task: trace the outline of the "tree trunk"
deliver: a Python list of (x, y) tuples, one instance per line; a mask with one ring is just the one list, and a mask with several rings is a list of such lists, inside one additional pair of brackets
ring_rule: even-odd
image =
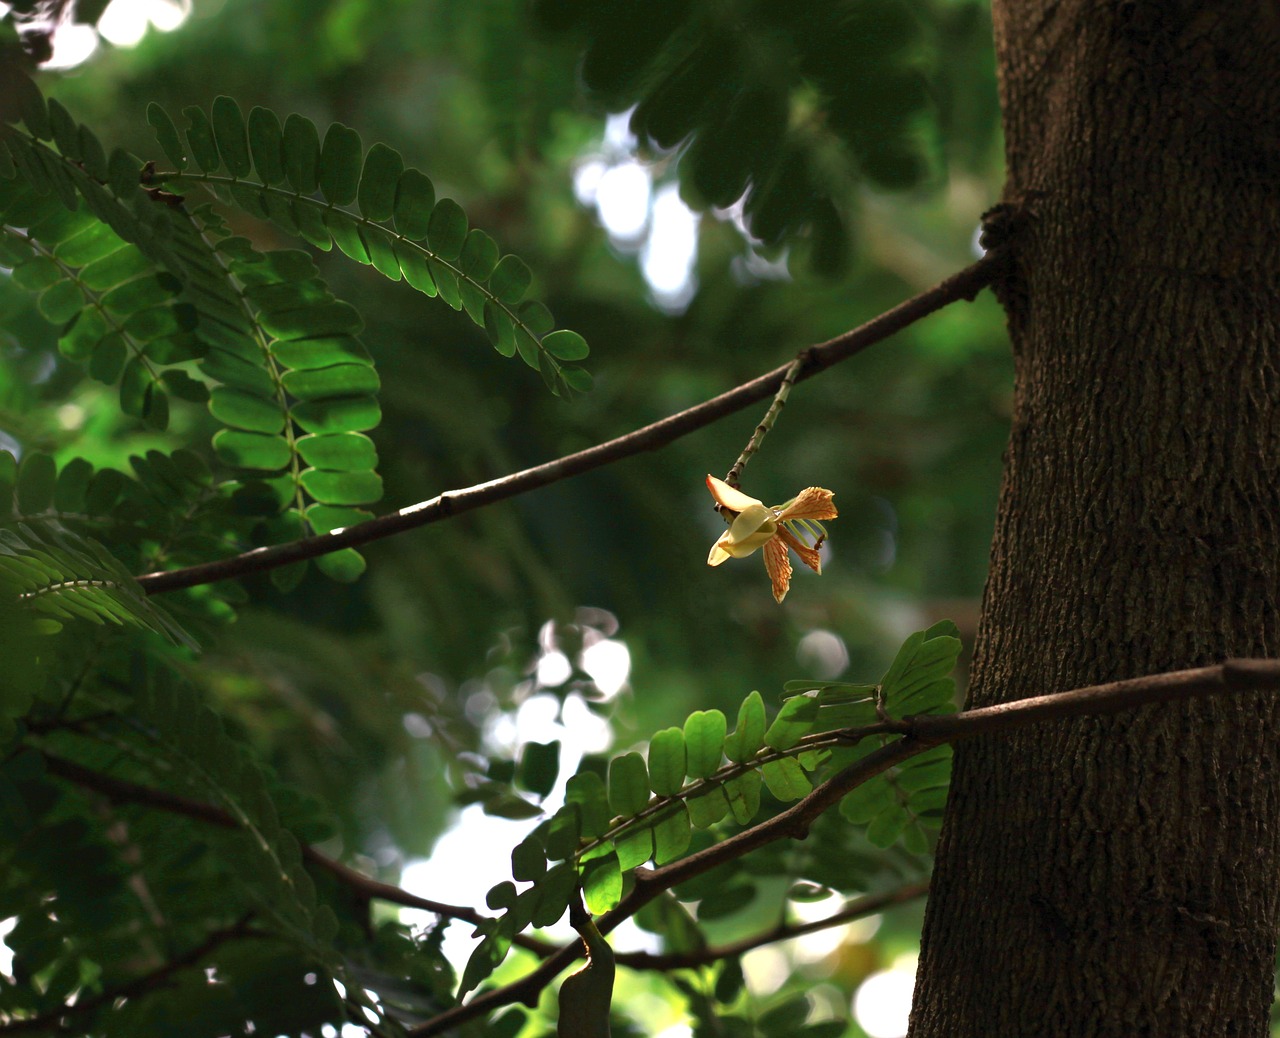
[[(1005, 122), (1015, 271), (1002, 289), (1016, 361), (1016, 401), (969, 702), (972, 707), (1240, 656), (1280, 656), (1280, 7), (1273, 0), (994, 0), (994, 15)], [(911, 1032), (915, 1038), (1025, 1038), (1032, 1035), (1262, 1036), (1269, 1032), (1280, 886), (1280, 696), (1251, 693), (1055, 725), (959, 746), (925, 927)]]

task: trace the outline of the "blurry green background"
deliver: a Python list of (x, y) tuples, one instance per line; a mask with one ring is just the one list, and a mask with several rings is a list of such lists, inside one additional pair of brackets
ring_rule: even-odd
[[(763, 404), (657, 452), (369, 547), (366, 578), (347, 588), (313, 575), (288, 596), (250, 580), (257, 601), (209, 647), (201, 671), (209, 688), (284, 776), (321, 794), (343, 820), (343, 843), (329, 847), (394, 880), (456, 821), (457, 754), (555, 737), (558, 718), (590, 749), (621, 748), (708, 706), (731, 710), (754, 687), (774, 703), (784, 681), (802, 676), (876, 680), (904, 635), (945, 616), (956, 620), (970, 645), (985, 573), (1013, 374), (1000, 308), (989, 295), (955, 306), (794, 390), (778, 425), (745, 473), (744, 490), (774, 504), (813, 484), (833, 489), (839, 509), (821, 579), (799, 567), (788, 600), (777, 607), (758, 556), (708, 569), (706, 551), (722, 528), (703, 485), (705, 473), (725, 474), (763, 412)], [(152, 99), (172, 113), (225, 92), (240, 102), (355, 126), (366, 143), (385, 140), (534, 270), (537, 286), (558, 320), (590, 341), (594, 391), (569, 403), (549, 396), (535, 372), (499, 357), (467, 317), (332, 254), (317, 258), (336, 295), (358, 305), (382, 377), (384, 422), (376, 431), (389, 510), (526, 467), (631, 430), (782, 364), (803, 347), (843, 332), (973, 261), (979, 215), (999, 198), (1001, 155), (987, 4), (957, 0), (884, 3), (908, 28), (898, 45), (926, 88), (917, 124), (929, 161), (906, 189), (890, 190), (894, 176), (845, 177), (834, 199), (848, 230), (835, 277), (815, 273), (803, 232), (771, 248), (752, 248), (732, 210), (694, 213), (679, 203), (680, 154), (641, 149), (583, 70), (581, 33), (553, 31), (520, 0), (197, 0), (187, 9), (168, 0), (113, 0), (101, 32), (127, 42), (149, 12), (171, 31), (148, 30), (133, 47), (97, 41), (88, 27), (56, 36), (55, 65), (41, 85), (100, 135), (144, 158), (159, 157), (143, 113)], [(104, 389), (58, 359), (52, 332), (30, 313), (28, 299), (0, 283), (0, 429), (23, 445), (114, 464), (155, 443), (208, 442), (201, 414), (179, 412), (169, 434), (137, 433)], [(879, 930), (862, 925), (807, 953), (806, 984), (846, 1002), (865, 977), (914, 951), (920, 907), (891, 912)], [(267, 224), (236, 221), (260, 248), (296, 247)], [(427, 870), (431, 897), (460, 903), (476, 896)], [(734, 935), (774, 922), (778, 904), (762, 902)], [(747, 974), (766, 992), (778, 953), (768, 951)], [(498, 822), (510, 848), (529, 824)]]

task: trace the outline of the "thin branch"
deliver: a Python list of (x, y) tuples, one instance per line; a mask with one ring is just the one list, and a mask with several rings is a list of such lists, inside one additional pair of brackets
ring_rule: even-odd
[[(254, 550), (224, 559), (173, 570), (145, 574), (137, 580), (147, 594), (161, 593), (247, 575), (378, 540), (512, 497), (594, 469), (642, 452), (657, 449), (775, 393), (795, 362), (790, 362), (705, 402), (614, 439), (552, 461), (466, 488), (448, 492), (389, 514), (319, 536)], [(993, 251), (977, 262), (857, 328), (824, 343), (808, 347), (799, 354), (795, 382), (803, 381), (858, 353), (954, 301), (970, 300), (999, 277), (1006, 264), (1006, 254)]]
[(172, 975), (183, 969), (193, 966), (228, 940), (263, 935), (248, 926), (249, 917), (247, 916), (231, 926), (212, 931), (202, 943), (182, 955), (167, 961), (157, 969), (120, 986), (79, 1001), (72, 1005), (64, 1005), (37, 1016), (0, 1023), (0, 1035), (10, 1035), (38, 1031), (62, 1029), (64, 1020), (89, 1014), (101, 1007), (122, 999), (134, 998), (167, 984)]
[[(135, 784), (42, 751), (47, 771), (101, 794), (114, 802), (133, 803), (180, 815), (221, 828), (238, 828), (238, 822), (231, 814), (213, 805), (154, 787)], [(423, 910), (477, 926), (488, 918), (470, 907), (447, 904), (413, 894), (399, 887), (373, 879), (323, 854), (310, 845), (301, 844), (301, 853), (305, 859), (330, 873), (365, 902), (375, 899)], [(542, 956), (554, 953), (556, 947), (522, 933), (514, 942)]]
[(660, 954), (645, 952), (615, 953), (615, 963), (637, 970), (660, 971), (695, 967), (740, 955), (768, 944), (776, 943), (844, 924), (924, 896), (929, 892), (929, 881), (922, 881), (854, 900), (838, 911), (822, 919), (801, 924), (781, 923), (767, 931), (726, 945), (708, 947), (693, 952)]
[(726, 476), (725, 481), (731, 487), (738, 488), (741, 475), (749, 460), (760, 447), (764, 439), (775, 423), (783, 407), (804, 363), (802, 353), (787, 369), (776, 392), (773, 400), (764, 417), (754, 430), (746, 446)]
[[(614, 909), (602, 915), (596, 924), (603, 935), (610, 932), (662, 892), (785, 836), (803, 840), (814, 820), (854, 788), (898, 763), (943, 743), (1020, 728), (1033, 723), (1107, 713), (1205, 695), (1280, 689), (1280, 659), (1243, 659), (1212, 666), (1129, 679), (1005, 703), (952, 715), (920, 715), (895, 722), (901, 737), (854, 762), (778, 815), (687, 857), (657, 869), (636, 869), (634, 886)], [(412, 1038), (427, 1038), (516, 1002), (534, 1006), (542, 989), (581, 955), (580, 945), (572, 944), (559, 950), (522, 978), (506, 986), (483, 992), (466, 1004), (448, 1010), (408, 1032)]]

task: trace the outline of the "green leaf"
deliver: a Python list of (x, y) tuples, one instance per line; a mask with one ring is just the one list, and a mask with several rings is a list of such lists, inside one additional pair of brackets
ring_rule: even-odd
[[(136, 195), (139, 186), (142, 163), (135, 157), (119, 148), (113, 148), (108, 163), (108, 188), (120, 199), (124, 200)], [(86, 192), (86, 198), (93, 198), (92, 192)]]
[(489, 288), (499, 301), (509, 306), (518, 303), (524, 296), (532, 282), (532, 273), (527, 265), (515, 255), (506, 255), (500, 260), (489, 279)]
[(608, 787), (610, 807), (614, 814), (626, 817), (637, 815), (649, 802), (649, 782), (644, 759), (639, 753), (631, 752), (615, 758), (610, 762)]
[(292, 456), (287, 442), (282, 436), (228, 429), (224, 429), (215, 434), (213, 441), (214, 450), (221, 461), (231, 466), (260, 471), (277, 471), (286, 467)]
[(529, 742), (525, 744), (522, 750), (516, 781), (523, 788), (541, 796), (547, 796), (554, 787), (559, 774), (561, 743), (556, 740), (548, 743)]
[(704, 794), (686, 801), (692, 826), (699, 829), (705, 829), (719, 821), (729, 812), (730, 807), (723, 788), (716, 786)]
[(696, 711), (687, 718), (683, 730), (686, 753), (686, 770), (690, 778), (705, 778), (713, 774), (720, 765), (726, 733), (726, 718), (720, 710), (713, 709), (706, 711)]
[(402, 273), (394, 245), (394, 239), (390, 231), (377, 226), (366, 225), (359, 228), (360, 239), (373, 266), (386, 277), (393, 281), (399, 281)]
[(588, 355), (589, 349), (588, 345), (583, 337), (574, 331), (564, 329), (552, 332), (544, 337), (542, 341), (543, 348), (559, 359), (567, 361), (574, 361), (583, 359)]
[(349, 363), (320, 368), (311, 368), (286, 372), (281, 381), (287, 391), (299, 400), (310, 400), (343, 395), (363, 395), (376, 393), (380, 389), (381, 383), (375, 369), (366, 364)]
[(754, 756), (764, 744), (764, 735), (766, 727), (766, 718), (763, 700), (758, 691), (753, 691), (743, 700), (738, 713), (736, 727), (733, 733), (726, 738), (724, 750), (726, 757), (733, 762), (742, 763)]
[(116, 313), (131, 314), (165, 302), (181, 289), (181, 284), (171, 275), (163, 273), (146, 275), (123, 284), (102, 296), (101, 303), (106, 309)]
[(343, 254), (358, 263), (368, 265), (372, 262), (358, 223), (345, 211), (338, 209), (327, 209), (323, 215), (324, 225)]
[(82, 267), (104, 258), (124, 248), (124, 243), (105, 223), (91, 223), (81, 231), (57, 244), (53, 254), (66, 265), (74, 267)]
[(324, 139), (319, 159), (319, 187), (325, 199), (332, 205), (347, 206), (356, 199), (361, 171), (362, 141), (357, 131), (340, 123), (335, 122), (329, 128)]
[(276, 114), (270, 110), (256, 105), (249, 113), (247, 129), (249, 146), (254, 168), (262, 181), (270, 185), (279, 184), (286, 179), (283, 130)]
[(367, 431), (377, 426), (381, 418), (381, 412), (377, 400), (371, 397), (344, 397), (335, 399), (312, 401), (298, 405), (291, 410), (292, 417), (306, 432), (321, 434)]
[(88, 287), (96, 291), (100, 291), (113, 287), (133, 278), (151, 269), (151, 262), (134, 246), (123, 246), (114, 252), (87, 265), (80, 273), (80, 279)]
[(765, 763), (761, 769), (763, 780), (775, 798), (784, 803), (800, 799), (812, 791), (812, 785), (798, 761), (788, 757)]
[(577, 889), (578, 875), (571, 862), (564, 862), (548, 871), (543, 881), (538, 885), (539, 899), (532, 918), (533, 925), (540, 927), (548, 927), (554, 925), (562, 917)]
[(686, 852), (690, 844), (692, 832), (689, 814), (683, 802), (677, 802), (675, 810), (664, 815), (653, 827), (656, 864), (663, 865), (680, 857)]
[(758, 771), (749, 771), (726, 782), (723, 788), (735, 820), (740, 825), (748, 825), (759, 810), (762, 779)]
[(810, 730), (818, 715), (819, 703), (816, 698), (808, 695), (801, 695), (785, 701), (779, 713), (764, 735), (764, 742), (773, 749), (786, 750), (796, 745)]
[(20, 71), (14, 62), (8, 69), (0, 70), (5, 72), (4, 78), (0, 80), (0, 99), (3, 103), (4, 121), (11, 122), (19, 117), (34, 137), (41, 140), (50, 140), (52, 135), (45, 99), (31, 78)]
[(212, 105), (212, 124), (219, 152), (231, 175), (236, 178), (248, 177), (253, 168), (250, 157), (249, 144), (242, 112), (237, 102), (228, 96), (217, 96)]
[(56, 466), (52, 456), (41, 452), (33, 451), (25, 454), (18, 466), (16, 485), (17, 503), (20, 514), (29, 516), (47, 510), (53, 502), (56, 479)]
[(487, 799), (483, 804), (484, 814), (492, 816), (515, 820), (537, 817), (542, 813), (539, 807), (519, 796), (509, 793), (504, 793)]
[(361, 576), (367, 567), (366, 559), (353, 548), (344, 548), (318, 557), (314, 561), (318, 570), (331, 579), (341, 583), (353, 583)]
[(436, 296), (438, 291), (427, 257), (417, 249), (398, 243), (395, 247), (396, 256), (399, 262), (405, 281), (418, 291), (430, 297)]
[(188, 122), (186, 134), (188, 146), (187, 151), (202, 173), (215, 173), (221, 165), (214, 130), (205, 112), (197, 106), (187, 106), (181, 110)]
[(67, 158), (78, 163), (81, 157), (79, 150), (76, 124), (65, 107), (55, 97), (46, 100), (50, 126), (59, 151)]
[(582, 870), (584, 896), (588, 910), (595, 916), (615, 908), (621, 899), (623, 885), (622, 874), (617, 853), (612, 851), (607, 854), (583, 863)]
[(440, 260), (451, 262), (459, 257), (466, 239), (468, 226), (465, 213), (459, 204), (451, 199), (445, 198), (436, 203), (428, 223), (427, 238), (429, 246)]
[(472, 953), (464, 970), (459, 986), (458, 996), (460, 997), (473, 989), (486, 979), (505, 958), (509, 945), (507, 939), (491, 935), (485, 937)]
[(327, 471), (315, 469), (308, 469), (301, 473), (299, 480), (304, 489), (318, 502), (331, 505), (362, 505), (376, 503), (382, 497), (382, 480), (378, 474), (370, 471), (350, 472)]
[(83, 458), (76, 457), (70, 460), (59, 470), (54, 491), (54, 505), (57, 510), (63, 512), (79, 512), (84, 509), (85, 497), (93, 472), (93, 466)]
[(882, 779), (877, 777), (867, 781), (857, 787), (842, 798), (840, 805), (841, 816), (853, 824), (865, 825), (882, 812), (894, 808), (892, 793), (887, 783)]
[(372, 364), (369, 356), (361, 342), (350, 335), (338, 334), (276, 342), (272, 346), (272, 353), (279, 362), (289, 368), (297, 370), (323, 368), (346, 363), (359, 363)]
[(520, 842), (512, 852), (512, 874), (515, 880), (523, 882), (528, 881), (536, 882), (542, 879), (547, 870), (547, 861), (542, 846), (532, 835)]
[(210, 412), (223, 423), (232, 428), (261, 433), (279, 434), (284, 428), (286, 417), (278, 401), (261, 397), (241, 390), (217, 386), (211, 393), (208, 407)]
[(357, 198), (359, 209), (365, 218), (380, 222), (390, 220), (395, 210), (398, 184), (404, 169), (403, 160), (398, 152), (381, 143), (375, 143), (366, 155), (359, 183)]
[(867, 827), (866, 837), (875, 847), (886, 848), (892, 845), (902, 833), (910, 820), (908, 814), (898, 805), (894, 804), (871, 820)]
[(305, 511), (306, 520), (317, 535), (356, 525), (372, 517), (368, 511), (354, 508), (323, 505), (311, 505)]
[(418, 242), (426, 237), (430, 219), (435, 203), (435, 192), (431, 179), (416, 169), (409, 168), (404, 170), (398, 179), (394, 207), (394, 221), (397, 231), (406, 238)]
[(127, 345), (120, 335), (112, 333), (106, 336), (99, 342), (90, 359), (89, 372), (92, 377), (106, 384), (113, 384), (120, 376), (127, 357)]
[(103, 181), (107, 180), (109, 175), (107, 158), (102, 145), (95, 135), (84, 125), (80, 125), (77, 131), (81, 166), (88, 175), (96, 180)]
[(164, 109), (153, 100), (147, 107), (147, 122), (155, 132), (157, 142), (176, 172), (180, 173), (187, 168), (187, 150), (182, 145), (182, 138), (178, 138), (178, 129)]
[(321, 147), (317, 129), (311, 121), (299, 115), (291, 114), (286, 118), (283, 134), (284, 166), (286, 177), (295, 192), (308, 196), (314, 194), (319, 185), (319, 168)]
[(621, 871), (626, 872), (643, 864), (653, 855), (653, 838), (652, 829), (643, 828), (624, 835), (614, 841)]
[(483, 310), (483, 325), (490, 342), (501, 356), (512, 357), (516, 351), (515, 326), (509, 314), (491, 300), (485, 302)]
[(373, 441), (361, 433), (350, 432), (327, 435), (306, 435), (297, 440), (295, 446), (305, 463), (319, 469), (347, 472), (356, 472), (376, 468), (378, 457)]
[(51, 257), (37, 256), (16, 267), (12, 274), (12, 280), (21, 287), (34, 291), (38, 291), (61, 282), (64, 276), (61, 268)]
[(581, 837), (593, 839), (603, 835), (608, 829), (611, 818), (605, 784), (598, 774), (588, 771), (581, 771), (568, 780), (565, 797), (566, 804), (576, 804), (579, 810)]
[(682, 789), (686, 772), (686, 753), (683, 730), (672, 726), (656, 733), (650, 741), (648, 757), (649, 780), (653, 791), (660, 796), (674, 796)]
[(546, 838), (546, 851), (548, 858), (555, 860), (567, 860), (575, 854), (579, 843), (579, 811), (572, 805), (565, 805), (549, 820)]
[(434, 282), (437, 293), (444, 302), (457, 311), (462, 308), (462, 303), (457, 274), (453, 269), (433, 256), (426, 256), (426, 262), (431, 278)]
[(494, 883), (484, 897), (484, 902), (494, 911), (502, 911), (516, 904), (516, 884), (506, 879), (499, 883)]
[(44, 290), (38, 298), (37, 305), (42, 315), (53, 324), (61, 324), (76, 316), (85, 305), (85, 300), (78, 285), (72, 280), (58, 281)]
[(484, 282), (493, 271), (498, 261), (498, 246), (491, 236), (477, 228), (468, 232), (460, 258), (460, 266), (465, 275), (477, 282)]

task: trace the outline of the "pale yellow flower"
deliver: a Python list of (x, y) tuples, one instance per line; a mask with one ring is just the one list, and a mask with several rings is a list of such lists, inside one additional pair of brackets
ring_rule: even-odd
[(820, 547), (827, 535), (820, 521), (837, 518), (838, 513), (833, 504), (833, 492), (812, 486), (782, 505), (770, 507), (708, 474), (707, 485), (720, 510), (731, 519), (729, 528), (714, 544), (708, 557), (708, 566), (718, 566), (729, 557), (742, 558), (761, 548), (776, 602), (781, 602), (788, 591), (792, 569), (786, 549), (794, 550), (801, 561), (816, 572), (821, 573)]

